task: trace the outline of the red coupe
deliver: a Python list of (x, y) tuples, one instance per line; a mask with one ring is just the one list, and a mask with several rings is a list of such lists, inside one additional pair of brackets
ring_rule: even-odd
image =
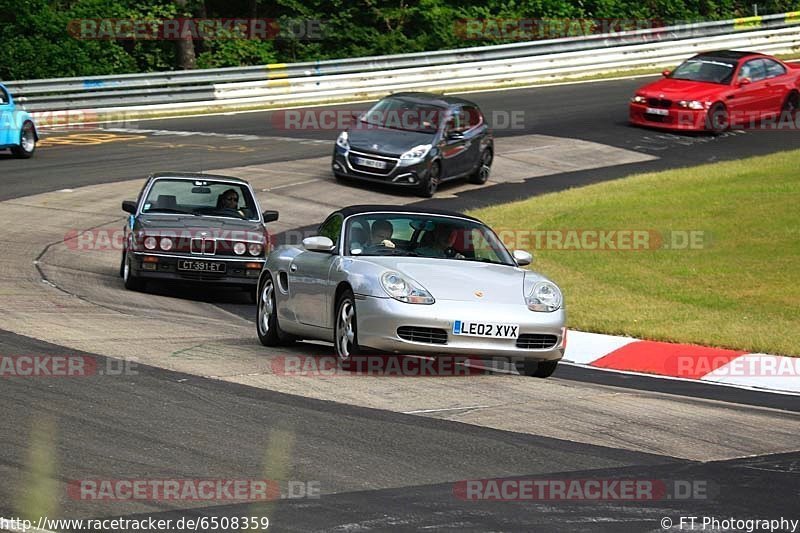
[(689, 59), (672, 71), (664, 71), (664, 78), (639, 88), (631, 99), (629, 106), (629, 119), (632, 124), (676, 130), (704, 130), (719, 132), (731, 127), (757, 127), (770, 121), (778, 126), (798, 127), (798, 107), (800, 103), (800, 64), (788, 64), (768, 55), (744, 51), (716, 51), (699, 54)]

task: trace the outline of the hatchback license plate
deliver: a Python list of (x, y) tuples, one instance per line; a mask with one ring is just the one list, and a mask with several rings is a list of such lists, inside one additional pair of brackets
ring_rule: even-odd
[(381, 169), (385, 169), (387, 165), (386, 166), (386, 162), (369, 159), (359, 157), (355, 157), (354, 160), (355, 164), (372, 168)]

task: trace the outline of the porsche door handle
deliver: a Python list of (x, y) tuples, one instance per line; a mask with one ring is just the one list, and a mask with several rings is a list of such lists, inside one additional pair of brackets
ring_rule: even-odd
[(291, 264), (290, 267), (290, 272), (296, 272), (298, 268), (296, 264)]

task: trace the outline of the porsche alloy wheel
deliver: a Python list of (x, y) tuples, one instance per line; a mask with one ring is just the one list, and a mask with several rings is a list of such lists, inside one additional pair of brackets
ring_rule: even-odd
[(20, 138), (19, 145), (12, 148), (12, 152), (16, 157), (23, 158), (30, 158), (34, 154), (36, 147), (36, 135), (34, 126), (32, 122), (26, 121), (23, 125), (20, 134)]
[(260, 342), (266, 346), (278, 346), (281, 342), (277, 320), (277, 309), (275, 301), (274, 286), (272, 278), (268, 276), (258, 293), (257, 316), (257, 331)]
[(336, 307), (335, 324), (335, 348), (339, 363), (343, 365), (348, 365), (353, 356), (358, 354), (358, 350), (355, 303), (352, 291), (346, 290), (340, 297)]

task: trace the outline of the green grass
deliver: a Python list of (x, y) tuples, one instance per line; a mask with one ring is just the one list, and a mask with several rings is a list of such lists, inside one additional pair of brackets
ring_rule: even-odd
[(471, 212), (497, 230), (631, 229), (660, 231), (683, 230), (702, 231), (706, 242), (700, 249), (619, 251), (534, 249), (535, 261), (531, 267), (546, 274), (562, 286), (567, 304), (569, 326), (580, 330), (675, 342), (684, 342), (800, 357), (800, 150), (766, 156), (635, 176)]

